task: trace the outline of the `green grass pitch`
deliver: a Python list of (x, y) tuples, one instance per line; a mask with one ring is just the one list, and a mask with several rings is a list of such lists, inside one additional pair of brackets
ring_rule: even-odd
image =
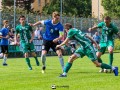
[[(56, 86), (56, 90), (120, 90), (120, 75), (116, 77), (115, 77), (113, 73), (99, 73), (99, 68), (96, 68), (94, 64), (86, 57), (77, 59), (78, 60), (74, 61), (73, 65), (66, 78), (62, 78), (58, 77), (61, 72), (62, 72), (61, 69), (57, 56), (48, 56), (47, 59), (47, 64), (46, 73), (44, 74), (41, 73), (41, 64), (40, 66), (36, 66), (34, 58), (30, 58), (33, 69), (34, 70), (28, 70), (28, 68), (24, 59), (25, 58), (8, 58), (8, 62), (7, 60), (8, 66), (2, 66), (2, 59), (0, 59), (0, 90), (52, 90), (51, 86), (54, 85)], [(118, 66), (120, 68), (120, 53), (115, 53), (114, 56), (114, 61), (113, 65), (116, 66)], [(108, 54), (106, 54), (102, 56), (103, 61), (107, 63), (108, 63)], [(64, 56), (65, 62), (66, 64), (68, 57), (68, 56)], [(39, 59), (40, 61), (40, 56)], [(119, 73), (120, 71), (119, 69)]]

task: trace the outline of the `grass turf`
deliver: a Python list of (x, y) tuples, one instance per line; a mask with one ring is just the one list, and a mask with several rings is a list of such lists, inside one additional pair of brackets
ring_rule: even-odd
[[(54, 85), (56, 86), (56, 90), (120, 90), (120, 76), (115, 77), (113, 73), (99, 73), (99, 68), (96, 68), (92, 62), (86, 57), (77, 59), (78, 60), (74, 61), (73, 65), (66, 78), (62, 78), (58, 77), (61, 72), (62, 72), (59, 61), (57, 56), (51, 56), (47, 57), (47, 64), (46, 73), (44, 74), (41, 73), (41, 64), (40, 66), (36, 66), (36, 64), (34, 58), (30, 58), (33, 69), (34, 70), (28, 70), (28, 68), (24, 59), (25, 58), (8, 58), (8, 62), (7, 60), (8, 66), (2, 66), (2, 59), (0, 59), (0, 90), (52, 90), (51, 86)], [(114, 61), (113, 65), (118, 66), (119, 68), (120, 64), (120, 57), (119, 59), (120, 53), (115, 53), (114, 56)], [(106, 54), (102, 56), (103, 61), (107, 63), (108, 63), (108, 54)], [(68, 56), (64, 56), (65, 62), (66, 64), (68, 57)], [(39, 59), (40, 61), (40, 56)]]

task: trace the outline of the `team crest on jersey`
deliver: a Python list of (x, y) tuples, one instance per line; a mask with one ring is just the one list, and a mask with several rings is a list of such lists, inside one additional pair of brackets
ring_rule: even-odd
[(54, 30), (52, 29), (50, 31), (52, 34)]
[(58, 28), (55, 28), (55, 30), (58, 30)]
[(107, 30), (109, 29), (105, 26), (104, 25), (103, 29)]

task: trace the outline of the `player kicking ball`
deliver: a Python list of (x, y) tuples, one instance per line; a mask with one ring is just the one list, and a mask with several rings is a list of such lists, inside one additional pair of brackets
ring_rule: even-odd
[(63, 75), (62, 73), (60, 76), (61, 77), (67, 77), (67, 74), (70, 69), (72, 65), (73, 61), (80, 57), (82, 58), (86, 55), (96, 66), (97, 67), (99, 67), (107, 69), (112, 69), (116, 77), (117, 75), (118, 77), (118, 67), (114, 67), (104, 63), (99, 63), (97, 59), (96, 53), (92, 44), (93, 43), (95, 44), (98, 49), (100, 49), (99, 45), (90, 37), (87, 35), (81, 32), (82, 31), (75, 28), (72, 28), (72, 25), (70, 23), (66, 23), (65, 25), (65, 29), (67, 32), (67, 37), (61, 44), (56, 46), (56, 48), (59, 48), (63, 45), (67, 44), (70, 39), (75, 40), (81, 45), (75, 52), (75, 53), (70, 56), (66, 65), (64, 69)]

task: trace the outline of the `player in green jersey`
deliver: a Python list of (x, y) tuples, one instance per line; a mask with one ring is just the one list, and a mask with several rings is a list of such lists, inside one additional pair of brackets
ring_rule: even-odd
[(64, 73), (59, 76), (62, 77), (66, 77), (68, 72), (72, 65), (73, 61), (80, 57), (82, 58), (83, 57), (86, 55), (96, 66), (97, 67), (105, 68), (108, 69), (112, 69), (114, 72), (115, 76), (118, 76), (118, 67), (113, 67), (104, 63), (99, 63), (97, 59), (96, 52), (94, 49), (93, 44), (94, 43), (98, 49), (100, 49), (99, 45), (90, 37), (87, 35), (81, 32), (82, 31), (75, 28), (72, 28), (72, 25), (70, 23), (66, 23), (65, 26), (65, 30), (66, 30), (68, 34), (67, 33), (67, 38), (59, 45), (56, 46), (56, 48), (59, 48), (63, 45), (67, 44), (69, 40), (76, 40), (81, 46), (76, 50), (74, 54), (72, 54), (68, 60), (68, 62), (65, 67), (64, 69)]
[(33, 42), (34, 36), (34, 30), (33, 32), (32, 27), (25, 22), (25, 16), (20, 16), (19, 20), (20, 24), (19, 25), (18, 24), (16, 28), (15, 39), (15, 43), (17, 44), (18, 43), (17, 40), (17, 35), (20, 34), (20, 42), (23, 49), (23, 54), (24, 52), (25, 59), (28, 65), (30, 70), (32, 70), (32, 66), (31, 66), (29, 57), (28, 52), (31, 52), (32, 53), (32, 57), (33, 55), (36, 61), (36, 65), (39, 66), (39, 62), (36, 55), (34, 46)]
[[(98, 58), (99, 62), (102, 62), (101, 58), (100, 58), (102, 54), (104, 54), (107, 47), (109, 54), (109, 65), (112, 65), (113, 63), (113, 57), (114, 43), (114, 34), (117, 34), (118, 36), (118, 28), (112, 23), (111, 22), (111, 18), (108, 16), (107, 15), (104, 19), (104, 22), (99, 23), (98, 25), (88, 29), (90, 30), (88, 31), (91, 31), (95, 29), (100, 28), (102, 29), (101, 34), (100, 46), (100, 50), (98, 50), (98, 52), (96, 54)], [(100, 72), (107, 72), (107, 70), (105, 69), (101, 69)], [(112, 70), (109, 71), (112, 72)]]

